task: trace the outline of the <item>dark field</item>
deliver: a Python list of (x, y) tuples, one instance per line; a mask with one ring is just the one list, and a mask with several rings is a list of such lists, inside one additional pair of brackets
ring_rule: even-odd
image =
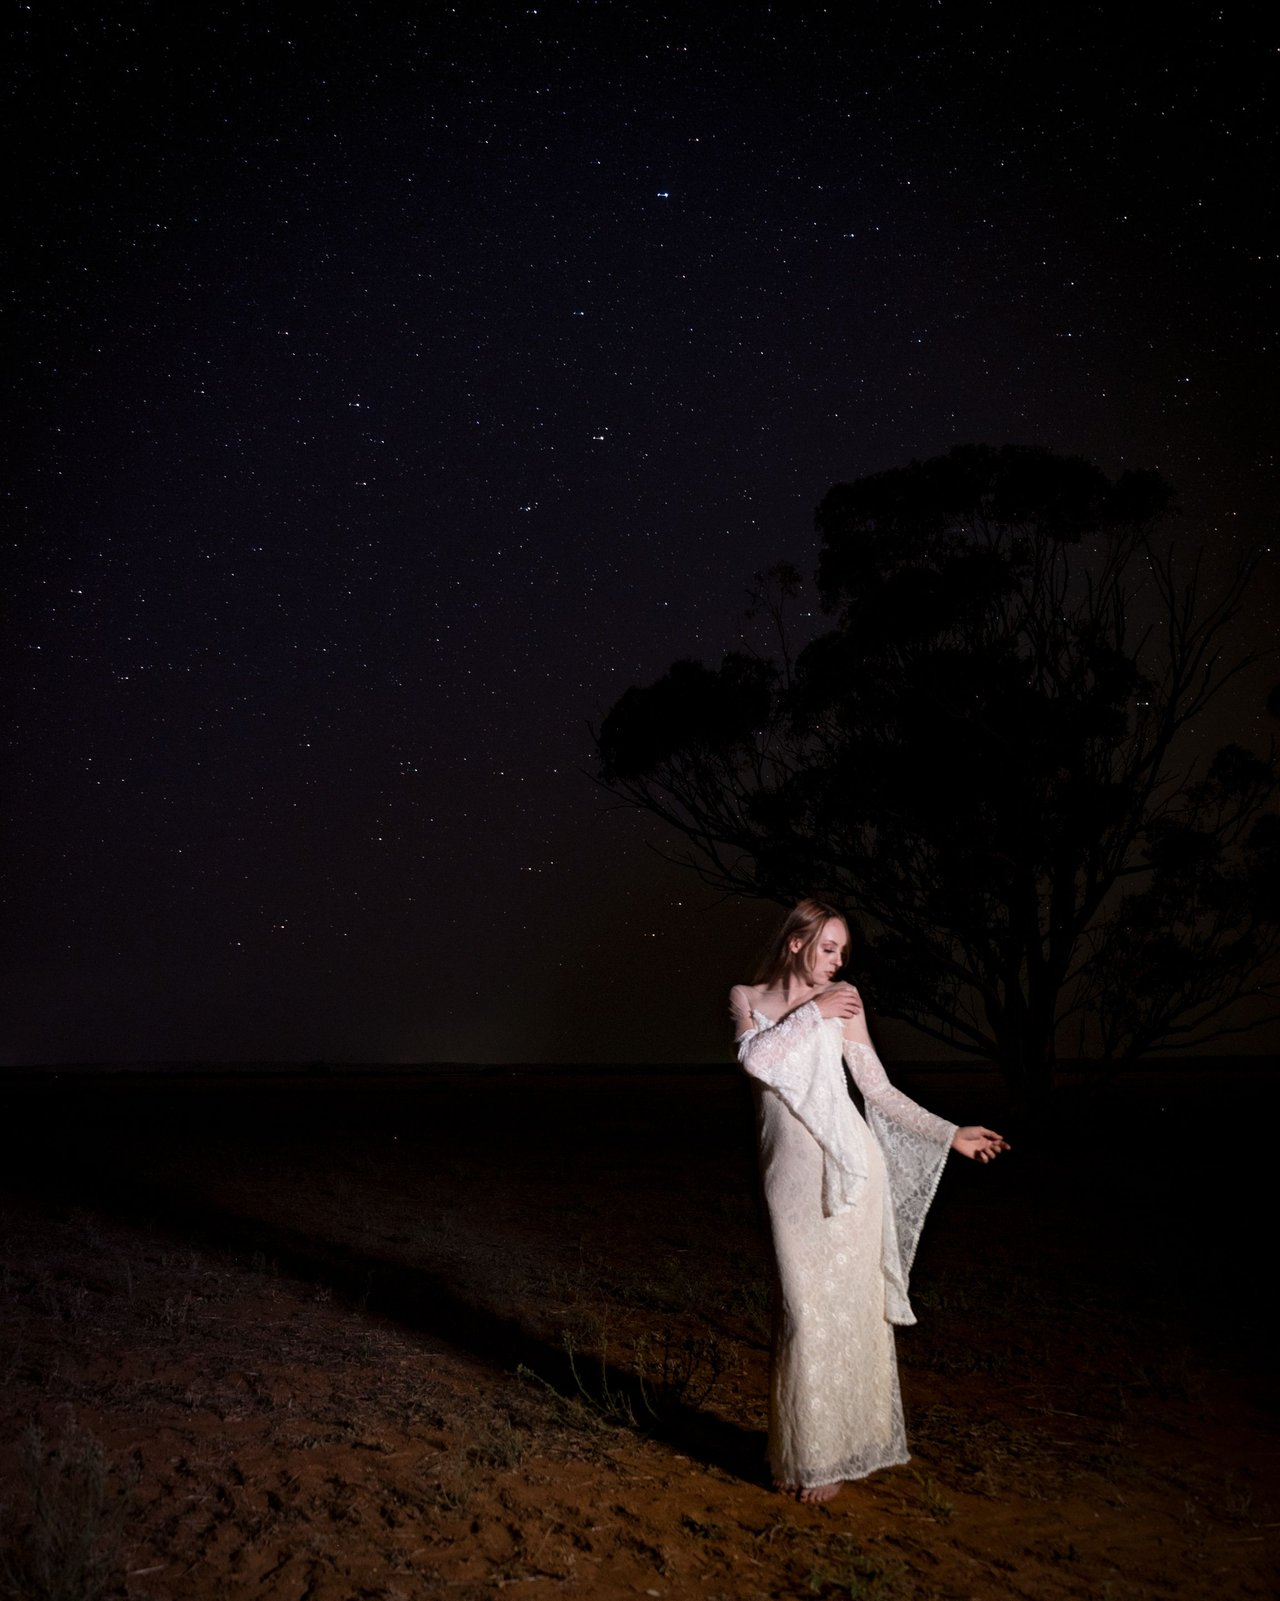
[(623, 1597), (1270, 1597), (1277, 1589), (1275, 1362), (1263, 1305), (1273, 1276), (1269, 1200), (1278, 1105), (1273, 1075), (1241, 1070), (1066, 1094), (1039, 1128), (1008, 1117), (991, 1082), (939, 1076), (904, 1080), (927, 1106), (1009, 1132), (1016, 1149), (988, 1171), (952, 1158), (913, 1275), (919, 1326), (898, 1336), (913, 1463), (845, 1489), (829, 1508), (802, 1507), (769, 1491), (763, 1471), (769, 1292), (747, 1090), (731, 1074), (512, 1073), (358, 1076), (11, 1079), (4, 1088), (2, 1206), (3, 1584), (18, 1596), (201, 1598)]

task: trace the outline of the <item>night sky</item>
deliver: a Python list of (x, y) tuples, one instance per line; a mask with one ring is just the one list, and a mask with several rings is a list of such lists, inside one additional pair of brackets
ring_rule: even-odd
[[(8, 398), (4, 1003), (0, 1060), (686, 1061), (726, 1054), (724, 998), (774, 913), (724, 905), (652, 853), (649, 828), (593, 786), (590, 728), (620, 693), (686, 654), (711, 659), (753, 635), (744, 594), (752, 572), (784, 556), (813, 569), (812, 509), (830, 484), (970, 441), (1030, 443), (1166, 473), (1182, 492), (1184, 537), (1218, 566), (1269, 531), (1275, 449), (1274, 30), (1268, 7), (1189, 5), (1148, 28), (1123, 7), (942, 5), (668, 7), (583, 1), (532, 6), (307, 6), (34, 5), (10, 8), (8, 149), (21, 177), (6, 291)], [(1273, 626), (1277, 586), (1265, 569), (1250, 627)]]

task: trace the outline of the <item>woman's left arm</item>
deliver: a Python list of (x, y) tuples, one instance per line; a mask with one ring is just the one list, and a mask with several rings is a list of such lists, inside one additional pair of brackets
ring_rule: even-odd
[(929, 1112), (891, 1084), (871, 1041), (864, 1016), (860, 1014), (846, 1020), (844, 1026), (844, 1057), (864, 1100), (889, 1118), (931, 1142), (948, 1146), (963, 1155), (987, 1163), (1008, 1146), (1001, 1136), (980, 1126), (958, 1126)]

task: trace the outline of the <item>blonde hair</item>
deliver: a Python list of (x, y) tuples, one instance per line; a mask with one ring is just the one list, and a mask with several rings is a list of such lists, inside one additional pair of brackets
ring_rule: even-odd
[[(800, 901), (788, 915), (760, 963), (753, 982), (771, 988), (780, 981), (783, 993), (788, 994), (794, 982), (812, 983), (813, 959), (826, 924), (833, 920), (840, 922), (845, 930), (841, 959), (842, 965), (848, 958), (850, 945), (849, 924), (843, 914), (831, 906), (811, 897)], [(796, 938), (802, 942), (798, 950), (790, 948)]]

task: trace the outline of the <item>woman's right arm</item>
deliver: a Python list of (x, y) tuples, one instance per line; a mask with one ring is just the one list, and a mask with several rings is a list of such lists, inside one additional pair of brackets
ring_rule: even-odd
[(745, 986), (738, 985), (731, 989), (729, 997), (729, 1007), (734, 1026), (735, 1043), (740, 1042), (745, 1035), (755, 1030), (757, 1026), (755, 1020), (750, 996)]
[(853, 1016), (861, 1007), (856, 992), (850, 984), (833, 985), (817, 996), (787, 1012), (779, 1021), (764, 1029), (757, 1026), (750, 996), (744, 986), (736, 986), (730, 993), (730, 1006), (734, 1017), (739, 1060), (749, 1073), (768, 1082), (776, 1070), (785, 1063), (799, 1041), (830, 1018)]
[(757, 1024), (749, 995), (741, 985), (730, 993), (730, 1006), (734, 1019), (738, 1059), (749, 1075), (773, 1084), (780, 1070), (784, 1070), (797, 1044), (822, 1022), (817, 1007), (811, 1002), (791, 1010), (781, 1020), (764, 1028)]

